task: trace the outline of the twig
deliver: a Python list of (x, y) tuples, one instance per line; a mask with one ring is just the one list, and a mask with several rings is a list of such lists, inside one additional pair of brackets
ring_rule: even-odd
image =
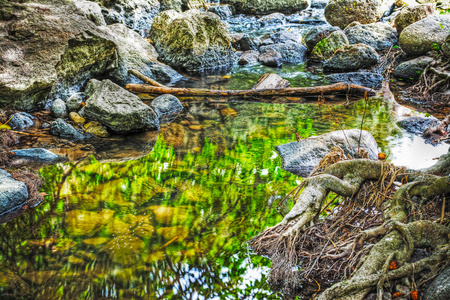
[(445, 197), (443, 197), (443, 201), (441, 213), (440, 223), (442, 224), (443, 222), (444, 217), (445, 213), (445, 201), (446, 203), (445, 199), (446, 201)]
[(365, 120), (365, 116), (368, 102), (368, 97), (367, 93), (364, 93), (364, 98), (365, 102), (363, 116), (361, 122), (360, 134), (358, 142), (358, 150), (357, 152), (359, 155), (360, 151), (360, 146), (362, 135), (363, 125)]
[(167, 87), (150, 78), (144, 75), (136, 70), (132, 69), (131, 69), (127, 71), (129, 72), (128, 73), (136, 77), (146, 83), (154, 86), (161, 87)]

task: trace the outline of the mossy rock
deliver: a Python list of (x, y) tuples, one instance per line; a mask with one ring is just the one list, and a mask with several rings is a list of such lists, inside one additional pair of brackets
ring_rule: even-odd
[(77, 237), (78, 236), (91, 236), (93, 235), (112, 220), (114, 212), (108, 210), (104, 210), (99, 213), (89, 211), (79, 210), (74, 210), (67, 212), (66, 217), (64, 224), (66, 232), (69, 236)]
[(189, 233), (189, 228), (185, 226), (179, 225), (180, 226), (166, 227), (158, 228), (157, 230), (157, 234), (161, 236), (166, 240), (170, 240), (176, 237), (177, 237), (177, 241), (182, 241), (188, 237)]
[(173, 207), (160, 205), (161, 206), (151, 206), (147, 208), (153, 212), (155, 216), (155, 219), (158, 223), (166, 225), (170, 225), (185, 224), (188, 219), (190, 208), (182, 206)]
[(99, 246), (107, 243), (111, 240), (110, 238), (100, 237), (95, 237), (97, 238), (92, 238), (83, 240), (83, 243), (90, 246)]
[(113, 239), (101, 249), (101, 251), (107, 253), (110, 259), (115, 263), (119, 264), (123, 266), (130, 266), (135, 264), (139, 262), (141, 257), (141, 253), (145, 247), (145, 245), (143, 241), (137, 237), (130, 235), (123, 235)]
[(102, 230), (101, 232), (102, 236), (104, 234), (108, 236), (115, 236), (126, 235), (131, 233), (130, 224), (124, 222), (120, 219), (119, 218), (115, 218), (112, 222), (108, 223)]
[(151, 239), (155, 231), (155, 229), (152, 225), (148, 224), (144, 224), (134, 228), (133, 233), (135, 235), (143, 239)]
[(350, 44), (344, 32), (342, 31), (334, 31), (327, 37), (318, 42), (313, 49), (311, 53), (311, 60), (322, 61), (329, 59), (333, 55), (335, 51), (344, 46)]

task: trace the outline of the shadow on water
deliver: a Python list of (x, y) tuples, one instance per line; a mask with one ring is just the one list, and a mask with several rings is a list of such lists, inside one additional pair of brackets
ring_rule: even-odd
[[(327, 108), (312, 104), (277, 104), (233, 102), (229, 103), (188, 103), (176, 121), (163, 127), (152, 151), (143, 158), (120, 163), (108, 162), (100, 163), (93, 156), (78, 163), (59, 164), (42, 169), (41, 174), (46, 182), (43, 191), (48, 194), (44, 203), (16, 219), (0, 226), (0, 299), (107, 299), (280, 299), (266, 284), (270, 262), (265, 258), (253, 255), (247, 248), (245, 242), (266, 227), (276, 225), (283, 217), (274, 209), (279, 200), (297, 185), (301, 179), (281, 169), (281, 161), (274, 150), (274, 146), (295, 140), (297, 133), (304, 138), (339, 129)], [(373, 98), (370, 103), (364, 127), (373, 134), (388, 158), (395, 156), (392, 150), (404, 134), (397, 128), (387, 106)], [(358, 128), (364, 109), (364, 101), (330, 108), (345, 128)]]

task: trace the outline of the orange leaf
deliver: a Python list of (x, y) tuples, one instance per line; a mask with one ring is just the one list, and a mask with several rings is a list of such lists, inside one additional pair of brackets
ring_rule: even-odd
[(412, 300), (418, 300), (419, 298), (418, 292), (419, 291), (416, 290), (412, 291), (410, 295)]
[(390, 270), (394, 270), (398, 268), (398, 262), (396, 261), (392, 261), (391, 263), (390, 261), (389, 268)]
[(398, 298), (403, 296), (403, 294), (399, 292), (395, 292), (392, 296), (394, 297), (392, 298)]
[(384, 160), (386, 158), (386, 154), (382, 153), (378, 153), (378, 157), (380, 160)]

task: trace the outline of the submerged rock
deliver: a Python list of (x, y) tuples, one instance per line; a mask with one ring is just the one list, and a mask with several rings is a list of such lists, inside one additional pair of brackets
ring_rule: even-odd
[(53, 153), (46, 149), (40, 148), (31, 148), (29, 149), (18, 149), (13, 151), (15, 157), (20, 157), (28, 159), (34, 161), (51, 161), (56, 160), (59, 156)]
[(327, 37), (317, 43), (311, 52), (310, 59), (318, 61), (323, 61), (329, 59), (335, 52), (335, 51), (344, 46), (349, 45), (349, 42), (344, 32), (340, 30), (333, 32)]
[(20, 113), (16, 113), (9, 117), (10, 119), (9, 123), (8, 124), (10, 125), (12, 129), (16, 130), (23, 131), (29, 128), (34, 125), (33, 119), (35, 119), (35, 117), (27, 113), (23, 112), (18, 112)]
[(23, 182), (13, 179), (10, 174), (5, 171), (0, 169), (0, 216), (19, 207), (23, 205), (28, 198), (28, 190), (26, 186)]
[(275, 12), (280, 12), (293, 13), (302, 10), (306, 8), (310, 5), (310, 0), (279, 0), (275, 1), (271, 0), (249, 0), (245, 1), (237, 0), (221, 0), (221, 3), (229, 4), (233, 6), (237, 12), (243, 13), (254, 14), (265, 14)]
[(173, 10), (165, 11), (157, 16), (154, 20), (149, 35), (153, 41), (162, 61), (173, 67), (182, 69), (192, 73), (202, 72), (217, 68), (229, 67), (238, 59), (231, 48), (231, 41), (227, 27), (218, 16), (214, 14), (193, 9), (180, 14)]
[(334, 26), (337, 26), (343, 29), (352, 22), (357, 21), (362, 24), (369, 24), (378, 21), (386, 10), (392, 5), (392, 2), (388, 0), (362, 0), (358, 1), (350, 0), (331, 0), (325, 8), (325, 16), (328, 23)]
[(12, 17), (0, 19), (0, 48), (4, 49), (0, 55), (0, 68), (3, 74), (0, 78), (0, 106), (6, 105), (25, 110), (31, 110), (43, 107), (46, 98), (52, 91), (52, 98), (64, 98), (76, 91), (92, 76), (103, 74), (113, 64), (116, 45), (112, 40), (112, 36), (98, 28), (94, 23), (81, 14), (72, 13), (76, 10), (75, 4), (65, 1), (51, 1), (52, 5), (28, 2), (16, 5), (12, 1), (0, 6), (0, 15), (8, 15)]
[(354, 44), (352, 45), (344, 46), (336, 51), (331, 58), (324, 62), (323, 66), (325, 70), (336, 71), (347, 71), (368, 68), (378, 63), (379, 57), (375, 49), (370, 46), (363, 44)]
[(335, 83), (342, 82), (346, 82), (374, 89), (382, 89), (383, 76), (380, 74), (368, 72), (350, 72), (348, 73), (339, 73), (327, 75), (325, 78), (330, 84)]
[(159, 124), (169, 123), (173, 121), (179, 114), (183, 110), (183, 106), (176, 96), (169, 94), (166, 94), (159, 96), (152, 101), (151, 105), (159, 116)]
[(123, 266), (130, 266), (138, 263), (141, 257), (141, 253), (144, 249), (145, 245), (143, 241), (137, 237), (128, 234), (121, 236), (117, 237), (112, 240), (101, 249), (101, 251), (107, 253), (112, 261)]
[(159, 118), (156, 112), (150, 107), (146, 105), (135, 95), (127, 91), (109, 80), (100, 81), (93, 79), (89, 83), (86, 91), (89, 97), (86, 101), (82, 116), (89, 120), (98, 122), (104, 125), (110, 130), (117, 133), (123, 133), (149, 131), (159, 129)]
[(429, 50), (439, 50), (442, 45), (449, 34), (450, 26), (450, 15), (438, 15), (436, 16), (431, 16), (423, 19), (410, 25), (403, 30), (399, 37), (400, 46), (407, 54), (415, 56), (425, 55)]
[(80, 210), (71, 210), (65, 214), (65, 219), (64, 224), (65, 230), (68, 235), (73, 237), (84, 236), (92, 236), (104, 226), (113, 220), (113, 216), (114, 212), (111, 210), (103, 210), (102, 212), (98, 213), (90, 211)]
[(355, 24), (354, 26), (345, 29), (345, 33), (347, 36), (350, 44), (355, 44), (362, 43), (373, 47), (375, 50), (379, 51), (390, 48), (393, 45), (398, 43), (398, 35), (395, 29), (390, 26), (391, 25), (385, 23), (377, 22), (378, 23), (366, 24), (368, 25)]
[(406, 79), (418, 79), (421, 75), (425, 68), (434, 60), (432, 57), (426, 56), (422, 56), (417, 58), (416, 58), (402, 63), (395, 68), (394, 73), (395, 76)]
[(89, 137), (89, 136), (82, 134), (84, 133), (80, 130), (75, 129), (74, 127), (66, 122), (62, 119), (59, 118), (50, 124), (50, 133), (56, 136), (71, 140), (81, 140)]
[(395, 27), (399, 35), (407, 26), (408, 26), (427, 17), (431, 16), (435, 14), (435, 9), (434, 5), (430, 4), (423, 4), (425, 5), (407, 6), (401, 10), (395, 19), (394, 22)]
[[(347, 155), (355, 156), (357, 153), (361, 131), (356, 129), (350, 130), (336, 131), (325, 134), (286, 144), (275, 147), (282, 159), (282, 166), (285, 170), (297, 175), (304, 177), (308, 177), (323, 157), (331, 151), (331, 148), (339, 146), (344, 152)], [(366, 150), (370, 159), (378, 159), (378, 147), (374, 138), (369, 132), (362, 130), (360, 148)]]

